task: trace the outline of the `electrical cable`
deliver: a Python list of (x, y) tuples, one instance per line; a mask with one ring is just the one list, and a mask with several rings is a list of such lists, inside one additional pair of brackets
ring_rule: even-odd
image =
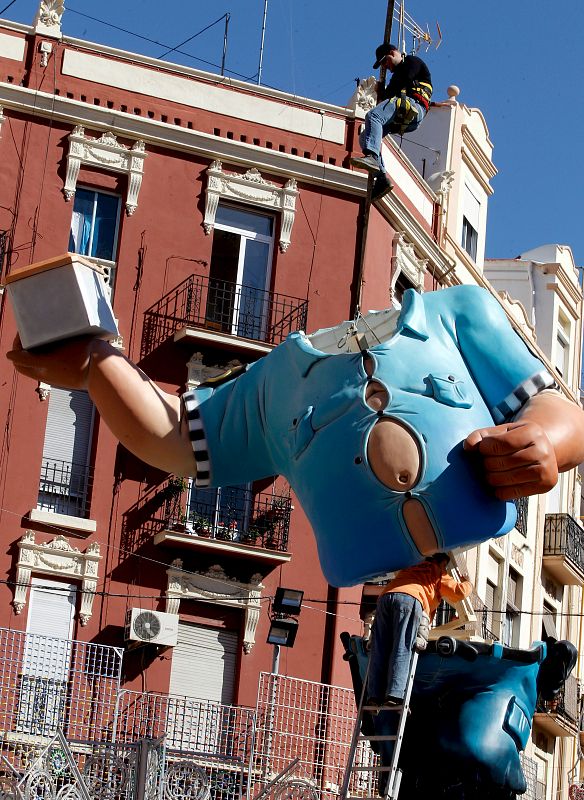
[(11, 7), (17, 1), (15, 0), (11, 0), (5, 7), (0, 10), (0, 15), (1, 15)]
[[(66, 6), (68, 11), (91, 20), (98, 23), (114, 29), (126, 34), (158, 46), (170, 48), (169, 52), (172, 51), (188, 57), (194, 60), (215, 68), (220, 70), (220, 65), (195, 56), (191, 54), (176, 48), (172, 48), (167, 44), (150, 38), (101, 19), (76, 10), (70, 6)], [(251, 78), (233, 70), (227, 70), (233, 75), (250, 82)]]
[(156, 58), (161, 59), (173, 52), (178, 51), (179, 48), (188, 43), (200, 35), (208, 30), (219, 22), (227, 17), (227, 12), (219, 18), (202, 29), (193, 35), (189, 37), (174, 47), (167, 50)]

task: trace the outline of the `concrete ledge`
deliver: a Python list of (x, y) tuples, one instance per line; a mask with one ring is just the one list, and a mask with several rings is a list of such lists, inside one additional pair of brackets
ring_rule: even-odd
[(29, 515), (29, 520), (85, 532), (89, 534), (95, 532), (97, 528), (97, 524), (95, 520), (88, 519), (36, 509), (32, 509)]

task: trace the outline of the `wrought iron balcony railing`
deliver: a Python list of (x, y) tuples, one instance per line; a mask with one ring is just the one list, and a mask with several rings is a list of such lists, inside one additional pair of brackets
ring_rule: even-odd
[(544, 541), (543, 556), (566, 556), (584, 574), (584, 530), (569, 514), (560, 513), (558, 514), (546, 514), (544, 533)]
[(145, 312), (141, 351), (142, 359), (181, 327), (190, 326), (205, 328), (271, 344), (279, 344), (291, 332), (305, 328), (306, 324), (308, 301), (265, 290), (204, 276), (192, 275), (177, 287), (173, 289)]
[(518, 532), (525, 536), (527, 536), (528, 505), (529, 501), (527, 497), (522, 497), (515, 500), (517, 512), (517, 518), (515, 526)]
[(189, 535), (244, 544), (281, 552), (287, 551), (291, 512), (292, 508), (290, 498), (286, 496), (276, 496), (269, 493), (254, 493), (249, 489), (238, 487), (222, 487), (217, 489), (199, 488), (192, 484), (184, 494), (177, 494), (166, 501), (164, 511), (166, 528), (182, 530)]
[(42, 462), (37, 507), (40, 509), (82, 518), (88, 518), (90, 501), (94, 470), (92, 466), (85, 464), (45, 458)]
[(578, 696), (577, 679), (575, 675), (571, 674), (566, 680), (563, 688), (555, 699), (546, 702), (539, 697), (537, 702), (536, 711), (559, 715), (561, 717), (572, 726), (579, 727), (579, 722), (580, 716), (578, 706)]

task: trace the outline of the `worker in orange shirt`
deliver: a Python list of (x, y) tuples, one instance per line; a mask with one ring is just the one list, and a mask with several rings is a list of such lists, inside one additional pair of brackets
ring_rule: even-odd
[(450, 558), (447, 553), (436, 553), (413, 567), (401, 570), (385, 588), (378, 601), (373, 629), (368, 682), (368, 706), (394, 706), (402, 703), (405, 694), (411, 657), (424, 611), (431, 621), (442, 599), (455, 603), (467, 597), (472, 592), (472, 584), (465, 576), (460, 582), (448, 575), (446, 571)]

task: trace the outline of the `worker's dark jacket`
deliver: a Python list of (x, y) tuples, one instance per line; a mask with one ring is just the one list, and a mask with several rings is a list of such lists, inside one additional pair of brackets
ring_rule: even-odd
[[(404, 59), (395, 69), (384, 93), (384, 100), (399, 96), (405, 89), (406, 95), (422, 103), (427, 110), (432, 90), (431, 77), (428, 67), (418, 56), (407, 55)], [(424, 84), (422, 89), (419, 84)]]

